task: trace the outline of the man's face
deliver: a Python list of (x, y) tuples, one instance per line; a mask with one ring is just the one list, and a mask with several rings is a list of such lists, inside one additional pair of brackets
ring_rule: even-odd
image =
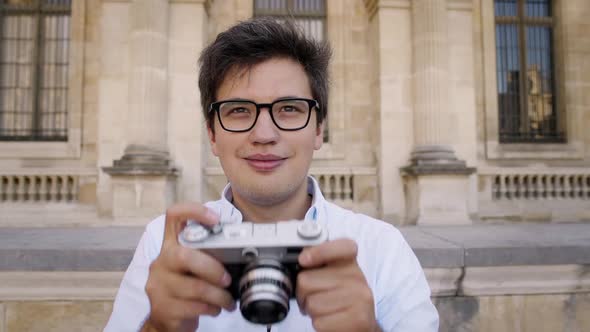
[[(304, 128), (296, 131), (282, 131), (272, 121), (268, 108), (263, 108), (253, 128), (246, 132), (230, 132), (223, 130), (216, 115), (212, 122), (214, 133), (209, 129), (209, 137), (212, 151), (220, 160), (223, 169), (232, 187), (233, 193), (250, 202), (259, 205), (270, 205), (286, 201), (294, 195), (303, 185), (307, 185), (306, 178), (314, 150), (318, 150), (322, 144), (323, 125), (317, 126), (317, 112), (313, 108), (308, 125)], [(217, 92), (216, 100), (245, 99), (260, 103), (270, 103), (280, 98), (295, 97), (313, 99), (309, 82), (303, 67), (293, 60), (282, 58), (274, 58), (254, 66), (249, 70), (230, 70)]]

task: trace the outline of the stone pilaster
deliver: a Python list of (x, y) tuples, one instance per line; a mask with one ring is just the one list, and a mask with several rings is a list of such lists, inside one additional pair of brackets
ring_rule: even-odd
[(468, 176), (475, 170), (466, 166), (464, 161), (458, 160), (451, 144), (451, 136), (454, 130), (449, 105), (449, 60), (447, 10), (447, 0), (413, 0), (412, 5), (413, 75), (413, 114), (414, 148), (411, 154), (410, 165), (402, 168), (402, 174), (406, 177), (407, 193), (406, 199), (407, 217), (419, 224), (458, 224), (470, 223), (467, 207), (468, 187)]
[(411, 19), (411, 2), (407, 0), (365, 0), (364, 2), (369, 20), (368, 28), (370, 65), (371, 63), (370, 93), (375, 120), (379, 127), (375, 134), (378, 167), (380, 208), (379, 215), (381, 219), (397, 225), (403, 224), (406, 220), (406, 211), (403, 179), (399, 173), (399, 168), (407, 164), (407, 157), (411, 152), (411, 143), (413, 139), (411, 82), (412, 68)]
[(168, 0), (133, 0), (130, 4), (130, 27), (128, 101), (128, 108), (120, 113), (126, 115), (126, 138), (128, 143), (122, 158), (113, 162), (113, 166), (102, 169), (112, 176), (113, 201), (112, 212), (114, 217), (129, 217), (159, 214), (174, 200), (175, 192), (174, 184), (177, 171), (170, 163), (167, 140), (168, 100), (168, 41), (169, 7)]

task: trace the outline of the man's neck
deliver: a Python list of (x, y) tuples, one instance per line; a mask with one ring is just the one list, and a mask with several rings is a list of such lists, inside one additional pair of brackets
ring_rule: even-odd
[(312, 203), (312, 196), (307, 193), (307, 183), (304, 185), (300, 187), (290, 198), (278, 203), (268, 206), (258, 205), (241, 197), (234, 192), (233, 203), (242, 214), (244, 221), (249, 221), (259, 223), (264, 223), (291, 220), (303, 220)]

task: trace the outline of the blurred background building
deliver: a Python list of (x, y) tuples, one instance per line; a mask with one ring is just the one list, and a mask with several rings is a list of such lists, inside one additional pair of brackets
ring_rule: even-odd
[[(23, 227), (54, 229), (58, 227), (99, 228), (144, 225), (174, 202), (216, 200), (226, 181), (219, 163), (210, 152), (197, 90), (197, 61), (200, 51), (222, 31), (237, 22), (255, 16), (273, 16), (279, 20), (294, 19), (310, 37), (331, 42), (333, 49), (329, 110), (323, 148), (314, 156), (311, 172), (319, 180), (325, 197), (341, 205), (380, 218), (397, 226), (415, 225), (427, 227), (456, 225), (459, 234), (487, 225), (514, 227), (543, 224), (558, 232), (571, 223), (584, 226), (590, 219), (590, 3), (585, 0), (101, 0), (1, 0), (0, 5), (0, 226), (6, 234)], [(96, 326), (102, 325), (121, 271), (104, 273), (110, 283), (105, 292), (72, 291), (62, 296), (22, 296), (0, 289), (0, 332), (31, 322), (24, 318), (37, 312), (85, 312)], [(478, 276), (547, 273), (553, 281), (576, 280), (564, 288), (538, 288), (529, 307), (536, 311), (555, 305), (558, 311), (568, 304), (574, 314), (547, 312), (547, 316), (571, 327), (567, 331), (590, 329), (588, 317), (577, 320), (576, 310), (590, 310), (588, 262), (565, 260), (534, 266), (550, 266), (535, 272), (485, 270)], [(486, 309), (494, 311), (491, 317), (509, 321), (510, 310), (526, 312), (527, 297), (502, 296), (484, 301), (466, 297), (439, 304), (440, 311), (454, 316), (442, 325), (450, 330)], [(458, 286), (466, 267), (434, 265), (427, 272), (437, 296), (461, 295)], [(71, 286), (70, 273), (52, 278), (14, 272), (25, 267), (0, 270), (6, 285), (24, 285), (44, 280)], [(481, 320), (463, 329), (491, 331)], [(537, 330), (535, 319), (531, 319), (521, 330)], [(84, 282), (104, 284), (95, 274)], [(504, 289), (499, 295), (522, 294)], [(549, 293), (569, 294), (562, 297), (539, 295)], [(42, 271), (60, 270), (48, 264)], [(584, 295), (574, 295), (573, 284)]]

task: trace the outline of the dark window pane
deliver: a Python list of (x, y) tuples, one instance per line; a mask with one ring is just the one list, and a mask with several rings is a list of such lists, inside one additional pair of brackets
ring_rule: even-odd
[(530, 26), (526, 28), (527, 50), (527, 78), (528, 82), (527, 91), (527, 110), (529, 131), (533, 137), (541, 138), (555, 132), (557, 128), (556, 114), (554, 109), (553, 96), (553, 85), (551, 55), (551, 31), (549, 27), (537, 26)]
[(265, 16), (276, 17), (278, 21), (288, 18), (293, 19), (295, 23), (301, 26), (306, 36), (320, 40), (324, 40), (325, 10), (325, 0), (295, 0), (291, 1), (283, 0), (254, 0), (254, 16)]
[(498, 0), (494, 2), (495, 8), (495, 15), (496, 17), (511, 16), (517, 16), (517, 1), (515, 0)]
[(527, 0), (525, 4), (525, 15), (529, 17), (551, 17), (551, 4), (549, 0)]
[(519, 79), (520, 63), (518, 53), (518, 30), (516, 25), (512, 24), (496, 24), (496, 31), (497, 74), (499, 114), (499, 128), (501, 137), (505, 137), (519, 131), (520, 124), (519, 101), (520, 96)]

